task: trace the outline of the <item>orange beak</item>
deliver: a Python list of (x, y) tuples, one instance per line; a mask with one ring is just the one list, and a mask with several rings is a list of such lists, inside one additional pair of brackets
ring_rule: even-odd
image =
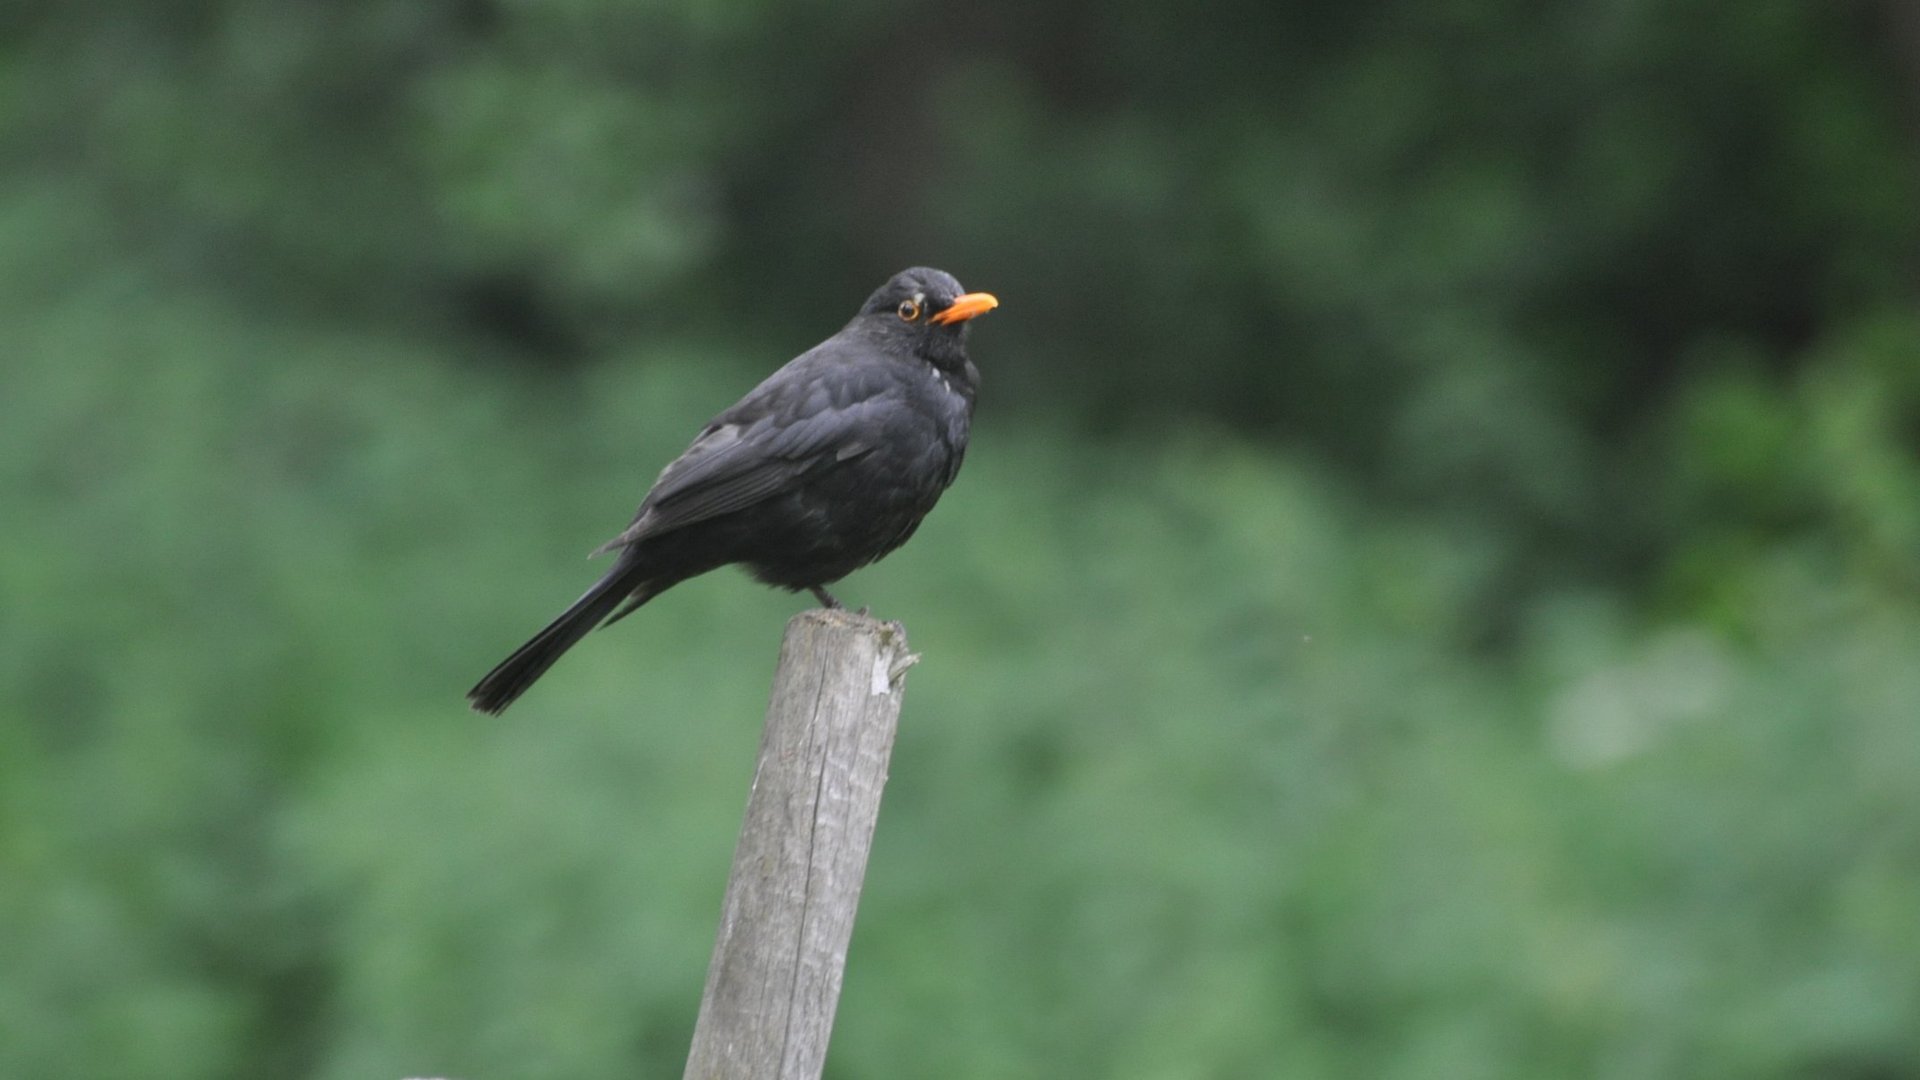
[(975, 292), (958, 296), (949, 307), (931, 317), (931, 321), (938, 324), (948, 324), (960, 322), (973, 318), (997, 307), (999, 303), (996, 297), (986, 292)]

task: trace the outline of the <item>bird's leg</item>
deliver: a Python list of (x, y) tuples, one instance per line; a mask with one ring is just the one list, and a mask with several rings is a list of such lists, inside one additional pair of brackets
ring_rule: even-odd
[(844, 606), (822, 586), (809, 586), (810, 590), (823, 607), (835, 610), (841, 610)]

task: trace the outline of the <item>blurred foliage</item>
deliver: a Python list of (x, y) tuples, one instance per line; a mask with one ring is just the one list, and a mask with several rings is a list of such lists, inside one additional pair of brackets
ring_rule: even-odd
[(685, 1053), (782, 619), (799, 603), (725, 574), (687, 584), (576, 653), (504, 723), (471, 717), (459, 692), (589, 579), (573, 558), (606, 536), (701, 420), (839, 321), (888, 272), (940, 264), (1006, 302), (974, 335), (987, 386), (972, 463), (912, 546), (847, 583), (849, 598), (906, 621), (926, 660), (915, 672), (831, 1057), (834, 1077), (1763, 1077), (1862, 1080), (1920, 1075), (1920, 315), (1915, 314), (1920, 38), (1898, 4), (1324, 2), (1189, 10), (1138, 2), (942, 9), (486, 0), (340, 5), (187, 1), (9, 8), (0, 22), (0, 519), (0, 1077), (585, 1077), (676, 1074)]

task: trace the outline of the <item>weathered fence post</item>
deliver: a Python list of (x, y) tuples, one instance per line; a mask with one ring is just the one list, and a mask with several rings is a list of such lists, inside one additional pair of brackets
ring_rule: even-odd
[(815, 1080), (820, 1077), (901, 704), (905, 669), (913, 663), (903, 627), (844, 610), (804, 611), (789, 622), (783, 642), (750, 795), (723, 903), (722, 916), (685, 1073), (686, 1080)]

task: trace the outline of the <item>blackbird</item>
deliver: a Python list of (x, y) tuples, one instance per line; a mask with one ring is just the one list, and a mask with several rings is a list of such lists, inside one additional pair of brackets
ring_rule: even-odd
[(680, 581), (729, 564), (742, 564), (758, 581), (795, 591), (810, 590), (827, 608), (841, 607), (825, 587), (904, 544), (955, 477), (967, 446), (979, 375), (964, 346), (969, 319), (998, 306), (992, 294), (965, 292), (951, 274), (925, 267), (904, 270), (878, 288), (842, 330), (780, 368), (732, 407), (713, 418), (682, 454), (662, 471), (626, 529), (595, 552), (618, 551), (612, 567), (569, 608), (480, 680), (466, 695), (475, 711), (498, 715), (588, 632), (625, 616)]

